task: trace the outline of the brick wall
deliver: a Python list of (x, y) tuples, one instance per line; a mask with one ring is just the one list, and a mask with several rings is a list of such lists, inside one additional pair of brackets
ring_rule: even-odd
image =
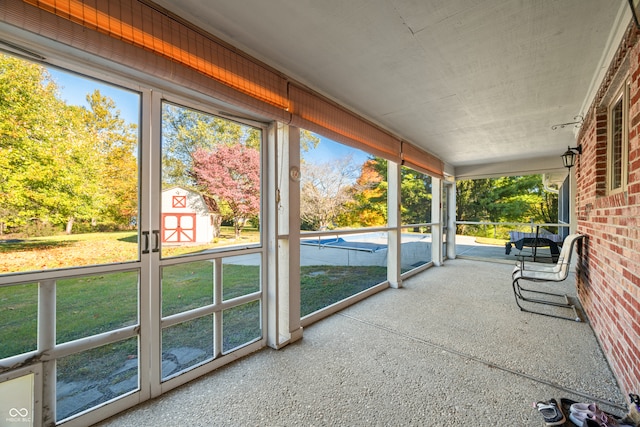
[[(622, 42), (580, 131), (577, 142), (583, 145), (583, 152), (576, 167), (576, 205), (578, 221), (578, 231), (588, 236), (579, 267), (577, 281), (579, 298), (624, 393), (640, 393), (640, 134), (640, 47), (637, 30), (631, 26)], [(607, 96), (610, 86), (617, 85), (625, 75), (631, 79), (629, 122), (629, 176), (626, 191), (613, 194), (607, 193)]]

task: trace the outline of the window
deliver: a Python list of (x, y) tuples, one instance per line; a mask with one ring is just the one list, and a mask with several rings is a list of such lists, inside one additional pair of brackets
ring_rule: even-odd
[(608, 188), (609, 192), (614, 193), (620, 191), (624, 191), (628, 181), (628, 125), (629, 93), (628, 84), (625, 84), (617, 95), (614, 101), (609, 108), (607, 121), (608, 125)]
[(0, 54), (0, 91), (3, 95), (0, 110), (0, 127), (11, 130), (0, 135), (0, 237), (10, 236), (12, 241), (1, 248), (0, 274), (78, 267), (135, 261), (139, 258), (138, 249), (140, 128), (141, 94), (125, 88), (5, 54)]
[(208, 250), (247, 244), (258, 247), (261, 241), (260, 233), (261, 201), (262, 130), (205, 112), (163, 100), (162, 105), (162, 190), (161, 253), (164, 258), (188, 254), (196, 255)]
[(301, 316), (305, 317), (375, 286), (387, 280), (388, 235), (387, 230), (387, 161), (370, 153), (348, 146), (304, 129), (301, 136), (300, 216), (302, 233), (300, 244), (300, 268)]

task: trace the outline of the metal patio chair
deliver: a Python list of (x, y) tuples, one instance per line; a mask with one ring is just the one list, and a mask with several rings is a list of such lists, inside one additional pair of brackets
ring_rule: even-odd
[[(532, 262), (518, 261), (512, 273), (512, 285), (516, 302), (521, 311), (569, 320), (582, 321), (577, 312), (575, 305), (570, 303), (567, 294), (549, 292), (522, 287), (519, 281), (524, 280), (532, 282), (560, 282), (566, 280), (569, 274), (571, 258), (573, 253), (573, 249), (577, 242), (579, 242), (586, 236), (579, 234), (571, 234), (565, 238), (563, 245), (556, 264), (549, 264)], [(557, 307), (572, 309), (576, 317), (563, 316), (525, 308), (521, 305), (521, 301), (531, 303), (549, 305)], [(528, 297), (523, 294), (523, 292), (564, 298), (564, 302), (558, 302), (552, 300)]]

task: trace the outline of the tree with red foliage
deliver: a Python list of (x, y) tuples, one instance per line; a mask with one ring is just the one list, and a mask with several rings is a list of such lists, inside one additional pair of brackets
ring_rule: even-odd
[(233, 220), (235, 232), (235, 238), (238, 239), (246, 221), (260, 213), (260, 153), (258, 149), (239, 144), (221, 145), (211, 151), (199, 148), (193, 153), (193, 167), (192, 172), (197, 183), (203, 190), (206, 195), (214, 198), (219, 203), (223, 203), (228, 206)]

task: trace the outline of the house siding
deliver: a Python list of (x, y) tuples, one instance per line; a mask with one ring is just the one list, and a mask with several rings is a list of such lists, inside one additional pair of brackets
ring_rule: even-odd
[[(578, 143), (584, 147), (576, 168), (576, 212), (578, 220), (578, 231), (588, 236), (578, 266), (577, 283), (579, 299), (615, 375), (624, 393), (637, 393), (640, 389), (640, 367), (638, 363), (640, 352), (640, 139), (638, 133), (640, 125), (640, 47), (637, 28), (629, 27), (589, 112), (586, 116), (578, 137)], [(630, 79), (628, 182), (625, 191), (609, 194), (607, 190), (607, 113), (606, 96), (619, 85), (623, 76)]]

